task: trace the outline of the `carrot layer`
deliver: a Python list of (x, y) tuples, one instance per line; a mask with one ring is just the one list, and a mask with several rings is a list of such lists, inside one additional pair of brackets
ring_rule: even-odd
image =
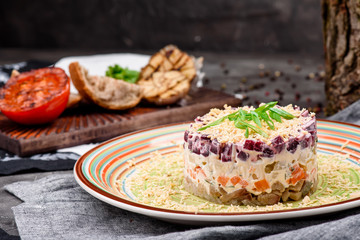
[(226, 185), (230, 178), (225, 176), (219, 176), (217, 179), (217, 180), (222, 186), (226, 186)]
[(267, 180), (265, 179), (261, 179), (263, 180), (260, 180), (254, 183), (255, 186), (258, 191), (262, 192), (269, 188), (270, 188), (270, 186)]

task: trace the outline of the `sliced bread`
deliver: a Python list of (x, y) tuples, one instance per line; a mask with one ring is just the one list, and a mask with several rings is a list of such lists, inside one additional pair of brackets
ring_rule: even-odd
[(139, 103), (142, 98), (142, 91), (140, 86), (120, 80), (115, 79), (110, 77), (102, 76), (90, 76), (87, 70), (77, 62), (72, 62), (69, 66), (69, 70), (72, 81), (79, 93), (84, 99), (94, 103), (104, 108), (114, 110), (122, 110), (131, 108), (135, 106)]

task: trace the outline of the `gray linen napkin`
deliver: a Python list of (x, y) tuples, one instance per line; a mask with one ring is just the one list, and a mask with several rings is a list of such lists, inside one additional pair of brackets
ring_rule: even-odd
[(359, 125), (360, 125), (360, 100), (358, 100), (358, 101), (352, 104), (343, 110), (328, 118), (330, 120), (345, 122), (352, 123)]
[(23, 203), (13, 208), (17, 225), (21, 238), (25, 240), (31, 239), (140, 239), (231, 239), (238, 237), (245, 239), (251, 239), (263, 237), (267, 239), (317, 239), (321, 238), (332, 239), (343, 237), (354, 237), (360, 225), (360, 209), (353, 210), (325, 216), (319, 216), (314, 218), (248, 223), (241, 225), (230, 225), (210, 227), (195, 227), (173, 224), (164, 222), (113, 207), (94, 198), (79, 187), (72, 174), (56, 174), (31, 182), (18, 182), (5, 186), (6, 190), (23, 200)]
[[(268, 239), (359, 239), (358, 230), (360, 223), (360, 208), (353, 209), (332, 214), (322, 215), (306, 218), (232, 224), (226, 224), (222, 226), (206, 226), (208, 227), (179, 225), (164, 222), (114, 207), (100, 201), (88, 194), (77, 185), (72, 174), (56, 174), (31, 182), (18, 182), (5, 186), (5, 189), (25, 202), (13, 208), (16, 222), (21, 238), (25, 240), (30, 239), (140, 239), (232, 239), (236, 238), (247, 239), (261, 238)], [(357, 122), (360, 118), (356, 116), (356, 109), (360, 109), (360, 101), (350, 106), (352, 111), (344, 110), (331, 119), (352, 122)]]

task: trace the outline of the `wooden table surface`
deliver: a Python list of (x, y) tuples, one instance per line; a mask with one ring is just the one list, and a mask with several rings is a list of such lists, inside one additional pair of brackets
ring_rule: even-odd
[[(320, 111), (325, 106), (324, 82), (321, 76), (323, 69), (324, 61), (322, 56), (314, 56), (294, 54), (295, 53), (265, 55), (259, 54), (226, 53), (204, 52), (193, 52), (192, 55), (204, 57), (204, 65), (203, 70), (206, 75), (204, 81), (204, 86), (238, 96), (244, 99), (243, 104), (256, 104), (260, 102), (268, 102), (272, 100), (278, 100), (283, 105), (291, 103), (296, 104), (302, 107), (310, 107), (316, 111)], [(20, 204), (21, 201), (5, 191), (2, 187), (12, 182), (23, 181), (31, 181), (51, 174), (72, 172), (70, 171), (52, 172), (22, 173), (9, 176), (0, 176), (0, 228), (4, 230), (11, 235), (18, 235), (11, 207)], [(0, 65), (14, 63), (34, 59), (55, 62), (63, 57), (69, 56), (88, 55), (115, 52), (110, 50), (100, 51), (58, 50), (11, 49), (0, 49)], [(322, 117), (322, 111), (317, 114)]]

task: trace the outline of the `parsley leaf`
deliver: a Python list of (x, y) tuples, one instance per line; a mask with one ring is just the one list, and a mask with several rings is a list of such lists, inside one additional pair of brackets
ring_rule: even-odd
[(117, 64), (113, 65), (115, 66), (109, 66), (107, 71), (106, 72), (106, 76), (111, 77), (117, 79), (123, 80), (130, 83), (136, 83), (139, 77), (139, 72), (134, 70), (131, 70), (126, 67), (127, 68), (123, 68)]
[[(245, 130), (245, 137), (248, 138), (249, 134), (249, 129), (261, 135), (266, 138), (269, 135), (261, 129), (262, 127), (261, 121), (263, 121), (268, 125), (270, 129), (274, 130), (275, 129), (273, 120), (282, 123), (281, 117), (289, 120), (295, 118), (292, 114), (280, 108), (275, 108), (277, 101), (273, 102), (270, 102), (259, 107), (253, 111), (248, 112), (242, 109), (240, 109), (236, 112), (227, 115), (221, 118), (198, 129), (198, 131), (204, 130), (210, 127), (218, 125), (227, 119), (234, 122), (235, 127)], [(253, 125), (248, 122), (252, 121), (257, 125)]]

